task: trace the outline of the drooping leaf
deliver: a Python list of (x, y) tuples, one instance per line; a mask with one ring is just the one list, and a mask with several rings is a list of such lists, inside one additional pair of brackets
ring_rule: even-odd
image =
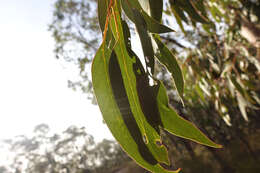
[(180, 8), (180, 6), (178, 6), (178, 4), (171, 0), (170, 1), (171, 9), (174, 10), (175, 13), (173, 14), (180, 17), (179, 18), (187, 24), (188, 24), (188, 20), (184, 13), (185, 11)]
[[(158, 145), (158, 142), (162, 144), (160, 133), (160, 127), (163, 127), (170, 132), (179, 136), (193, 140), (206, 145), (216, 147), (205, 138), (201, 137), (201, 133), (196, 131), (192, 134), (188, 134), (179, 131), (179, 127), (190, 132), (194, 130), (192, 125), (182, 122), (174, 115), (172, 119), (167, 116), (173, 112), (163, 110), (160, 104), (161, 97), (158, 97), (160, 90), (160, 86), (150, 87), (148, 76), (142, 66), (139, 59), (131, 49), (130, 34), (127, 23), (121, 20), (121, 4), (126, 14), (136, 24), (139, 34), (142, 33), (140, 37), (144, 51), (145, 57), (150, 58), (148, 62), (152, 69), (154, 64), (149, 63), (154, 60), (154, 52), (150, 53), (153, 49), (149, 32), (162, 33), (173, 31), (171, 29), (161, 24), (159, 19), (161, 15), (156, 13), (157, 17), (153, 18), (152, 14), (147, 14), (140, 5), (138, 0), (110, 0), (112, 1), (101, 2), (100, 9), (109, 7), (110, 9), (106, 11), (106, 16), (100, 11), (100, 26), (104, 34), (103, 42), (94, 59), (92, 69), (93, 88), (100, 108), (104, 118), (109, 128), (124, 150), (139, 164), (150, 171), (157, 173), (162, 173), (179, 172), (179, 169), (175, 171), (170, 171), (163, 168), (161, 164), (169, 164), (168, 154), (164, 145)], [(169, 50), (157, 43), (160, 51), (163, 56), (170, 56)], [(179, 93), (181, 84), (173, 74), (174, 81), (177, 82), (176, 87)], [(170, 122), (174, 122), (178, 122), (176, 128), (170, 126)], [(179, 67), (175, 58), (176, 63), (170, 65), (175, 68)], [(156, 10), (161, 11), (161, 9), (153, 9)]]
[(174, 4), (185, 11), (186, 12), (187, 12), (189, 16), (190, 16), (193, 21), (203, 23), (209, 23), (209, 21), (207, 17), (208, 16), (203, 16), (203, 14), (204, 12), (198, 10), (195, 4), (195, 3), (197, 3), (192, 0), (170, 0), (171, 4)]
[[(105, 46), (107, 44), (103, 43), (97, 52), (92, 65), (92, 79), (94, 91), (99, 107), (102, 113), (104, 119), (107, 125), (115, 138), (119, 143), (123, 149), (133, 159), (141, 166), (149, 170), (154, 172), (169, 173), (174, 172), (165, 170), (156, 162), (158, 162), (153, 155), (148, 149), (145, 144), (143, 140), (143, 136), (140, 128), (137, 124), (136, 119), (132, 116), (133, 112), (129, 107), (124, 91), (122, 87), (122, 79), (120, 79), (119, 71), (118, 67), (115, 62), (115, 54), (111, 55), (112, 51)], [(115, 90), (120, 91), (114, 96)], [(125, 98), (120, 98), (123, 96)]]
[(159, 22), (161, 22), (162, 18), (163, 4), (163, 0), (159, 0), (153, 1), (155, 0), (149, 0), (150, 9), (150, 13), (152, 14), (150, 14), (152, 18)]
[(237, 81), (235, 77), (233, 76), (230, 77), (231, 81), (235, 87), (244, 98), (245, 96), (245, 92), (243, 88), (241, 86)]
[(204, 103), (206, 102), (205, 97), (202, 90), (197, 83), (195, 86), (195, 89), (198, 95)]
[[(151, 15), (149, 0), (137, 0), (139, 4), (140, 4), (142, 10), (144, 10), (150, 17)], [(134, 0), (132, 1), (136, 3), (135, 4), (137, 3), (135, 2), (136, 0)]]
[(114, 97), (120, 112), (123, 120), (132, 138), (136, 143), (138, 147), (138, 150), (142, 157), (150, 164), (154, 165), (158, 163), (157, 161), (149, 150), (144, 141), (143, 138), (142, 134), (138, 126), (131, 110), (129, 101), (127, 96), (122, 77), (121, 72), (115, 52), (113, 51), (111, 55), (111, 57), (109, 61), (109, 73), (110, 81)]
[(186, 34), (186, 32), (182, 23), (182, 20), (186, 21), (185, 20), (185, 19), (187, 20), (182, 10), (180, 10), (177, 6), (173, 5), (171, 6), (171, 10), (173, 14), (175, 17), (177, 23), (184, 34)]
[(107, 0), (98, 0), (98, 13), (99, 25), (101, 29), (102, 33), (104, 30), (107, 16), (108, 2)]
[(136, 76), (136, 86), (140, 103), (141, 105), (142, 110), (148, 123), (156, 130), (159, 135), (160, 133), (159, 125), (160, 126), (162, 126), (162, 123), (160, 117), (155, 94), (149, 84), (149, 80), (147, 75), (145, 72), (139, 59), (136, 59), (136, 63), (132, 65)]
[(141, 9), (141, 14), (142, 14), (147, 24), (147, 28), (149, 32), (154, 33), (159, 33), (157, 34), (163, 33), (174, 32), (174, 30), (162, 24), (161, 24), (151, 17), (146, 13), (142, 10)]
[(193, 6), (197, 12), (198, 13), (204, 18), (206, 19), (204, 20), (208, 20), (207, 15), (207, 14), (204, 3), (202, 2), (205, 0), (195, 0), (197, 1), (190, 0), (190, 2)]
[(127, 23), (123, 20), (122, 21), (122, 26), (124, 34), (123, 33), (124, 37), (125, 44), (127, 48), (127, 49), (131, 49), (131, 37), (129, 28)]
[(145, 59), (145, 61), (148, 67), (152, 68), (151, 69), (152, 75), (154, 71), (154, 52), (152, 44), (152, 41), (150, 36), (148, 32), (147, 31), (147, 26), (145, 21), (143, 17), (139, 11), (135, 9), (133, 9), (134, 18), (134, 22), (137, 29), (138, 34), (140, 39), (143, 51)]
[(244, 85), (243, 87), (241, 82), (240, 84), (240, 79), (237, 79), (233, 76), (230, 77), (232, 83), (241, 95), (242, 96), (247, 99), (250, 103), (247, 104), (256, 104), (256, 103), (255, 101), (252, 97), (247, 91), (244, 87)]
[[(146, 23), (148, 31), (152, 33), (162, 33), (173, 32), (174, 30), (166, 26), (161, 24), (157, 21), (148, 15), (142, 8), (138, 1), (139, 0), (121, 0), (122, 7), (125, 13), (128, 17), (130, 20), (134, 21), (134, 16), (133, 9), (138, 10), (142, 15)], [(137, 4), (139, 5), (136, 5)]]
[(210, 11), (212, 15), (213, 18), (218, 22), (222, 21), (220, 19), (220, 17), (223, 17), (223, 15), (219, 9), (214, 5), (210, 8)]
[(247, 102), (244, 98), (240, 93), (236, 93), (237, 103), (238, 101), (238, 106), (242, 115), (246, 122), (247, 121), (249, 120), (247, 114), (246, 110), (247, 104)]
[(201, 144), (216, 148), (221, 148), (221, 145), (215, 143), (205, 136), (200, 130), (196, 128), (193, 124), (179, 116), (169, 105), (168, 102), (168, 98), (166, 92), (166, 90), (162, 83), (159, 83), (158, 86), (157, 102), (163, 126), (163, 128), (172, 134), (183, 138), (188, 139)]
[(130, 57), (135, 57), (136, 61), (133, 65), (133, 70), (135, 74), (136, 78), (136, 87), (138, 94), (138, 95), (142, 110), (147, 121), (157, 132), (159, 134), (160, 134), (159, 130), (159, 126), (161, 126), (161, 122), (157, 105), (155, 96), (149, 84), (149, 80), (147, 74), (146, 74), (141, 62), (140, 61), (136, 54), (132, 51), (131, 47), (130, 36), (130, 32), (127, 23), (124, 21), (122, 21), (122, 25), (124, 33), (124, 38), (128, 53)]
[(154, 38), (158, 46), (158, 51), (160, 51), (156, 53), (156, 56), (163, 65), (165, 65), (168, 70), (172, 76), (177, 90), (179, 95), (182, 99), (183, 95), (184, 87), (184, 81), (181, 69), (176, 59), (176, 58), (170, 50), (161, 42), (159, 38), (155, 36)]
[[(110, 23), (111, 29), (115, 38), (117, 43), (114, 48), (118, 61), (121, 71), (126, 92), (133, 115), (144, 138), (147, 146), (151, 152), (158, 162), (163, 163), (169, 164), (167, 152), (165, 146), (159, 146), (156, 144), (159, 140), (161, 142), (160, 136), (154, 128), (147, 122), (142, 110), (137, 90), (135, 73), (133, 67), (134, 63), (136, 63), (136, 57), (130, 57), (124, 40), (124, 34), (122, 26), (121, 17), (118, 11), (117, 2), (113, 6), (113, 11)], [(154, 169), (162, 169), (158, 172), (169, 172), (163, 170), (158, 163)]]
[(106, 33), (105, 37), (107, 46), (112, 47), (114, 46), (115, 42), (114, 37), (113, 39), (112, 33), (110, 29), (109, 24), (108, 23), (106, 27), (106, 20), (109, 20), (110, 16), (111, 10), (108, 10), (110, 3), (109, 5), (109, 1), (103, 0), (98, 0), (98, 11), (99, 25), (102, 32), (102, 34), (104, 34)]

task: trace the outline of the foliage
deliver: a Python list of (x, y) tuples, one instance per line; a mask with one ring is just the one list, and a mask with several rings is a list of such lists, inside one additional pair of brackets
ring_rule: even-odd
[[(147, 162), (153, 165), (156, 161), (167, 162), (166, 151), (150, 141), (160, 141), (162, 131), (167, 130), (178, 136), (186, 137), (188, 130), (172, 129), (176, 123), (177, 113), (197, 124), (209, 136), (224, 145), (235, 139), (241, 140), (247, 147), (249, 152), (251, 147), (245, 137), (259, 128), (259, 100), (260, 90), (259, 86), (260, 62), (258, 41), (260, 37), (258, 26), (259, 22), (259, 1), (230, 0), (210, 1), (173, 0), (165, 1), (159, 0), (155, 2), (140, 0), (103, 1), (99, 0), (99, 16), (100, 27), (103, 33), (103, 42), (98, 50), (93, 63), (92, 70), (94, 88), (97, 99), (105, 120), (112, 132), (125, 150), (129, 153), (138, 153)], [(146, 68), (143, 68), (136, 54), (131, 50), (130, 33), (128, 27), (135, 26), (141, 42)], [(56, 26), (57, 20), (51, 26), (53, 33), (57, 32), (66, 37)], [(71, 2), (79, 4), (83, 2), (92, 4), (88, 1), (66, 1), (58, 0), (57, 5), (61, 1), (67, 4)], [(173, 33), (171, 27), (166, 27), (163, 23), (170, 25), (175, 22), (174, 28), (177, 32)], [(93, 54), (93, 50), (88, 47), (83, 51)], [(132, 143), (139, 146), (133, 152)], [(173, 105), (177, 109), (176, 113), (169, 105)], [(144, 162), (134, 158), (139, 164)], [(156, 159), (150, 159), (152, 154)], [(171, 87), (173, 82), (176, 87)], [(188, 149), (185, 142), (184, 148)], [(169, 97), (169, 104), (167, 98), (167, 93)], [(153, 132), (154, 136), (147, 132)], [(82, 29), (88, 31), (87, 27)], [(94, 3), (91, 7), (96, 7)], [(63, 53), (68, 50), (63, 49)], [(131, 147), (126, 147), (130, 143)]]
[[(161, 16), (162, 9), (157, 13), (147, 14), (148, 11), (156, 11), (158, 6), (163, 6), (163, 2), (158, 1), (157, 5), (153, 7), (151, 2), (143, 5), (148, 8), (144, 10), (138, 0), (130, 1), (104, 1), (100, 0), (98, 3), (99, 20), (100, 26), (103, 32), (103, 41), (95, 56), (92, 66), (92, 78), (93, 86), (96, 98), (106, 123), (121, 146), (135, 161), (148, 170), (155, 172), (172, 172), (161, 167), (161, 163), (169, 164), (167, 151), (161, 139), (161, 131), (165, 130), (175, 135), (209, 146), (218, 148), (220, 146), (212, 142), (190, 123), (183, 119), (169, 106), (168, 99), (165, 88), (161, 82), (154, 78), (155, 53), (160, 62), (166, 66), (172, 75), (175, 85), (181, 98), (183, 94), (183, 80), (182, 73), (175, 57), (160, 39), (158, 34), (173, 31), (164, 25), (160, 24), (161, 19), (156, 16)], [(130, 32), (128, 29), (128, 24), (121, 18), (122, 12), (122, 8), (129, 19), (135, 24), (141, 43), (146, 65), (146, 72), (143, 67), (140, 60), (131, 48), (130, 37)], [(151, 41), (154, 39), (157, 45), (156, 53)], [(155, 83), (152, 87), (149, 83)]]
[(68, 86), (74, 89), (81, 89), (85, 93), (87, 93), (89, 98), (93, 98), (92, 91), (92, 85), (89, 78), (89, 71), (90, 67), (89, 64), (93, 58), (94, 54), (97, 50), (101, 37), (97, 32), (99, 32), (97, 13), (97, 7), (96, 0), (60, 0), (55, 3), (55, 9), (53, 13), (53, 20), (49, 27), (49, 28), (56, 43), (54, 51), (57, 59), (61, 58), (78, 66), (79, 70), (78, 73), (81, 78), (71, 79), (68, 82)]
[[(116, 173), (120, 172), (125, 173), (130, 173), (134, 172), (139, 173), (143, 173), (147, 172), (136, 164), (122, 151), (120, 147), (116, 142), (105, 140), (99, 143), (93, 143), (93, 138), (81, 128), (71, 126), (62, 133), (57, 133), (53, 134), (46, 124), (41, 124), (36, 127), (33, 134), (29, 136), (17, 136), (16, 138), (0, 141), (0, 150), (1, 154), (0, 163), (0, 173), (36, 172), (70, 173)], [(215, 159), (208, 148), (204, 147), (201, 145), (193, 145), (195, 155), (191, 157), (191, 155), (181, 147), (184, 141), (178, 141), (172, 136), (175, 141), (166, 144), (170, 150), (170, 159), (174, 159), (175, 163), (183, 168), (183, 172), (187, 173), (200, 172), (206, 172), (210, 169), (212, 173), (225, 172), (231, 172), (227, 168), (221, 169), (226, 162), (220, 164)], [(220, 154), (220, 158), (225, 158), (233, 169), (232, 172), (243, 173), (243, 172), (258, 173), (260, 168), (257, 160), (250, 156), (243, 144), (236, 140), (232, 140), (230, 144), (225, 146), (224, 151), (219, 151), (216, 153)], [(255, 135), (247, 139), (254, 147), (255, 152), (260, 151), (260, 144), (259, 140), (260, 133), (254, 133)], [(70, 156), (76, 157), (72, 160)], [(71, 136), (75, 137), (71, 140)], [(56, 152), (55, 149), (60, 148)]]
[(108, 140), (104, 140), (101, 142), (96, 144), (92, 136), (86, 133), (84, 128), (80, 128), (73, 126), (70, 127), (61, 134), (51, 134), (49, 127), (45, 124), (41, 124), (36, 126), (32, 137), (20, 136), (14, 139), (10, 139), (6, 140), (2, 143), (9, 152), (9, 165), (7, 164), (0, 169), (2, 173), (13, 172), (20, 173), (24, 172), (29, 173), (36, 173), (40, 172), (51, 173), (69, 172), (74, 173), (96, 173), (107, 172), (113, 168), (117, 167), (130, 160), (129, 159), (120, 148), (118, 144), (113, 141)]

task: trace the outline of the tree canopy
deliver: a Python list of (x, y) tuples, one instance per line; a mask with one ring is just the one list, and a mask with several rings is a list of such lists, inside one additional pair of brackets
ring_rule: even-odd
[[(40, 124), (35, 127), (33, 136), (26, 136), (22, 135), (12, 139), (7, 139), (3, 141), (0, 141), (0, 150), (5, 147), (8, 151), (10, 156), (6, 156), (8, 163), (0, 166), (0, 173), (24, 173), (22, 172), (30, 173), (59, 173), (63, 172), (78, 173), (103, 173), (113, 171), (130, 160), (130, 158), (121, 150), (119, 145), (114, 141), (106, 140), (106, 139), (99, 143), (95, 143), (93, 136), (87, 133), (84, 127), (81, 128), (74, 126), (69, 127), (61, 133), (54, 133), (50, 132), (51, 129), (45, 124)], [(3, 152), (0, 157), (6, 157)]]

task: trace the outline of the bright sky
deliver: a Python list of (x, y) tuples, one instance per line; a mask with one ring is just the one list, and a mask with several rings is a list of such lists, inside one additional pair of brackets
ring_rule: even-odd
[(27, 134), (31, 133), (35, 125), (42, 123), (48, 124), (52, 130), (59, 132), (64, 131), (69, 125), (85, 126), (89, 134), (93, 135), (96, 140), (99, 141), (104, 138), (112, 139), (110, 132), (102, 122), (102, 117), (97, 106), (92, 105), (82, 94), (73, 91), (67, 87), (67, 81), (70, 71), (62, 66), (60, 62), (54, 58), (53, 50), (54, 48), (54, 42), (50, 34), (47, 30), (47, 26), (51, 21), (53, 0), (0, 0), (0, 89), (0, 139), (12, 137), (16, 135)]

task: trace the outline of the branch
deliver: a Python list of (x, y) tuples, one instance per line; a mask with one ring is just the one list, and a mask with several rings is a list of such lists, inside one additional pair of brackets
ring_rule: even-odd
[(181, 44), (174, 39), (173, 38), (161, 36), (161, 38), (176, 45), (182, 48), (187, 48)]

